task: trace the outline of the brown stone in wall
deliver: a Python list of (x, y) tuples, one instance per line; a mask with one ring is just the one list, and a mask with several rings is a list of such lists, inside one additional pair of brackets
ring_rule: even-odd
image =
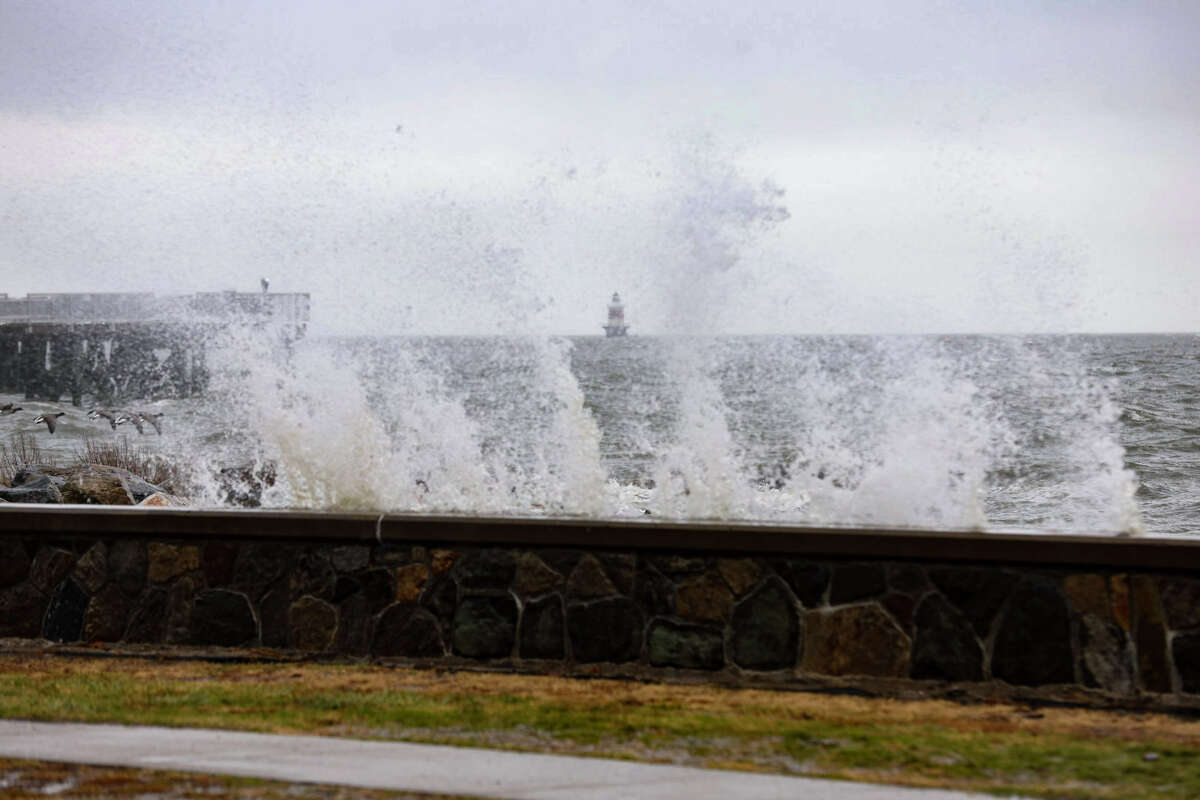
[(763, 568), (752, 559), (719, 559), (717, 563), (718, 570), (734, 594), (739, 597), (746, 593), (757, 584), (763, 573)]
[(676, 596), (676, 613), (685, 619), (709, 622), (723, 622), (729, 619), (733, 610), (733, 595), (723, 579), (716, 573), (710, 572), (701, 576), (689, 579), (678, 585)]
[(157, 584), (166, 582), (186, 573), (200, 568), (200, 547), (189, 545), (176, 545), (150, 541), (147, 546), (148, 566), (147, 578), (149, 582)]
[(608, 577), (602, 564), (594, 556), (587, 554), (580, 559), (570, 574), (566, 585), (568, 598), (575, 599), (591, 599), (616, 595), (618, 591), (616, 587)]
[(299, 649), (311, 652), (320, 652), (329, 648), (333, 641), (338, 624), (337, 610), (329, 603), (312, 595), (305, 595), (293, 603), (289, 609), (288, 620), (292, 643)]
[(461, 554), (456, 551), (441, 549), (433, 549), (430, 555), (430, 560), (432, 569), (435, 575), (440, 575), (445, 573), (451, 569), (459, 558)]
[(44, 593), (51, 594), (70, 571), (75, 562), (75, 557), (70, 553), (61, 549), (49, 547), (41, 547), (34, 558), (30, 573), (30, 581), (36, 589)]
[(629, 595), (633, 592), (637, 567), (637, 557), (631, 554), (615, 553), (605, 553), (600, 553), (597, 557), (603, 565), (609, 578), (620, 594)]
[(831, 676), (858, 675), (881, 677), (905, 677), (909, 674), (912, 644), (910, 640), (884, 611), (873, 604), (807, 612), (804, 619), (805, 633), (804, 653), (800, 668), (806, 672)]
[(84, 617), (82, 639), (88, 642), (100, 641), (105, 642), (117, 642), (121, 640), (134, 610), (134, 604), (115, 583), (110, 583), (93, 596)]
[(1112, 607), (1108, 595), (1108, 583), (1104, 576), (1093, 574), (1073, 574), (1065, 577), (1063, 581), (1064, 590), (1076, 612), (1091, 614), (1102, 619), (1113, 619)]
[(95, 542), (76, 563), (72, 574), (77, 583), (90, 595), (100, 589), (107, 580), (107, 567), (106, 548), (103, 542)]
[(561, 587), (564, 582), (563, 576), (558, 572), (552, 569), (540, 558), (532, 553), (527, 552), (518, 557), (513, 587), (520, 597), (530, 597), (537, 596)]
[(1112, 600), (1113, 614), (1114, 619), (1119, 626), (1128, 633), (1132, 630), (1132, 618), (1129, 583), (1129, 576), (1124, 574), (1110, 576), (1109, 581), (1110, 596)]
[(1135, 575), (1130, 579), (1132, 622), (1132, 633), (1137, 654), (1138, 682), (1140, 688), (1150, 691), (1163, 693), (1172, 691), (1171, 672), (1167, 651), (1167, 632), (1164, 615), (1160, 602), (1155, 579), (1149, 576)]
[(395, 568), (396, 588), (394, 596), (395, 601), (402, 603), (415, 603), (420, 597), (423, 589), (430, 577), (430, 569), (423, 564), (410, 564)]

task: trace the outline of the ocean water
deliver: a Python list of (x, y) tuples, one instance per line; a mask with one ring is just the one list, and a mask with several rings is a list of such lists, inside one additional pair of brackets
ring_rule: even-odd
[[(278, 476), (262, 504), (279, 507), (460, 513), (766, 521), (787, 523), (1187, 536), (1200, 530), (1200, 335), (1029, 337), (950, 336), (590, 337), (419, 337), (307, 339), (286, 355), (241, 336), (213, 346), (213, 386), (205, 399), (148, 399), (125, 406), (165, 413), (162, 437), (87, 420), (82, 410), (5, 396), (27, 410), (0, 420), (0, 437), (24, 430), (51, 456), (66, 460), (89, 439), (121, 439), (187, 468), (199, 505), (220, 505), (224, 498), (214, 474), (223, 467), (272, 463)], [(68, 411), (54, 436), (31, 423), (35, 413), (56, 408)]]

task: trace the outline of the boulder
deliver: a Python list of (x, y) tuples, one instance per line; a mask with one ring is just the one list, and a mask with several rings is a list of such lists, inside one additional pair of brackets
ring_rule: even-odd
[(134, 505), (157, 493), (165, 493), (162, 488), (151, 484), (127, 470), (115, 467), (93, 464), (74, 470), (67, 476), (62, 488), (63, 503), (79, 504)]
[(136, 504), (140, 506), (157, 507), (186, 507), (190, 505), (188, 501), (168, 493), (159, 491), (151, 494)]
[(15, 473), (12, 487), (0, 488), (0, 500), (8, 502), (21, 503), (63, 503), (61, 488), (64, 479), (28, 470), (24, 470)]

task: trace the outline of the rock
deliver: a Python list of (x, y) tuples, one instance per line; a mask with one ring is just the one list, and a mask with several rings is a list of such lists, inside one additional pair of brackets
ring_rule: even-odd
[(289, 633), (290, 592), (288, 588), (280, 586), (267, 592), (260, 601), (258, 610), (261, 629), (262, 644), (267, 647), (284, 648), (290, 646)]
[(166, 625), (165, 641), (169, 644), (186, 643), (191, 638), (190, 626), (193, 609), (193, 603), (196, 593), (196, 584), (190, 577), (183, 577), (176, 580), (167, 590)]
[(661, 573), (670, 577), (675, 577), (701, 573), (709, 567), (705, 559), (676, 556), (656, 556), (649, 559), (650, 563)]
[(452, 647), (456, 654), (476, 659), (503, 658), (512, 655), (517, 621), (517, 608), (514, 599), (508, 595), (495, 596), (474, 596), (464, 598), (456, 610), (453, 621), (452, 634)]
[(896, 592), (913, 597), (917, 597), (929, 589), (931, 584), (923, 568), (917, 565), (903, 564), (888, 564), (885, 569), (889, 588)]
[(1165, 616), (1157, 591), (1157, 582), (1149, 576), (1133, 576), (1130, 581), (1130, 594), (1132, 614), (1132, 632), (1138, 663), (1138, 678), (1140, 687), (1149, 691), (1164, 693), (1172, 691), (1170, 663), (1168, 659), (1168, 634), (1165, 622)]
[(108, 548), (106, 557), (108, 570), (111, 580), (119, 585), (126, 596), (135, 597), (141, 592), (146, 583), (148, 568), (147, 548), (143, 541), (128, 539), (119, 539), (112, 542)]
[(336, 583), (336, 574), (332, 566), (322, 553), (317, 550), (305, 550), (297, 556), (288, 575), (288, 580), (292, 597), (310, 595), (327, 600), (332, 598)]
[(1200, 627), (1200, 580), (1184, 578), (1162, 578), (1158, 580), (1159, 594), (1167, 625), (1171, 630), (1185, 630)]
[(43, 629), (43, 637), (49, 640), (60, 642), (78, 642), (82, 633), (84, 617), (90, 598), (87, 592), (72, 579), (68, 579), (62, 582), (54, 594), (47, 609)]
[(567, 628), (573, 659), (580, 663), (609, 662), (618, 663), (636, 660), (641, 650), (643, 621), (639, 610), (628, 598), (614, 597), (589, 602), (572, 604), (567, 608)]
[(48, 597), (29, 582), (26, 582), (0, 590), (0, 638), (7, 637), (35, 638), (41, 636), (43, 619), (49, 601)]
[(834, 570), (829, 596), (830, 605), (841, 605), (879, 596), (888, 590), (883, 566), (879, 564), (838, 564)]
[(657, 620), (651, 624), (647, 637), (648, 659), (653, 666), (703, 670), (720, 670), (724, 665), (722, 633), (704, 627), (674, 623), (668, 620)]
[(117, 584), (112, 582), (93, 595), (85, 613), (83, 623), (82, 640), (86, 642), (100, 641), (107, 642), (117, 642), (121, 640), (134, 610), (134, 605)]
[(77, 504), (134, 505), (154, 494), (164, 490), (145, 481), (127, 470), (109, 466), (92, 464), (70, 472), (62, 487), (63, 502)]
[(276, 581), (289, 571), (294, 560), (294, 549), (288, 546), (272, 542), (243, 544), (235, 566), (232, 587), (247, 594), (251, 598), (261, 597)]
[(47, 465), (40, 465), (16, 471), (13, 475), (10, 486), (15, 487), (42, 487), (51, 485), (61, 490), (65, 482), (65, 476), (70, 471)]
[(1180, 687), (1183, 692), (1191, 694), (1200, 694), (1200, 633), (1178, 634), (1173, 639), (1171, 645), (1172, 656), (1180, 681)]
[(1118, 625), (1127, 632), (1132, 631), (1132, 614), (1130, 600), (1129, 580), (1127, 575), (1110, 575), (1109, 586), (1113, 609), (1113, 616)]
[(513, 585), (514, 589), (520, 597), (531, 597), (541, 595), (561, 587), (564, 582), (563, 575), (552, 569), (539, 557), (531, 553), (525, 552), (518, 558)]
[(196, 595), (193, 604), (191, 619), (191, 630), (190, 643), (198, 645), (227, 646), (233, 647), (255, 645), (258, 640), (258, 628), (249, 599), (244, 593), (223, 589), (209, 589)]
[(946, 598), (964, 613), (980, 639), (988, 638), (997, 613), (1005, 602), (1015, 583), (1013, 575), (995, 569), (953, 568), (933, 568), (928, 571), (929, 577)]
[(176, 545), (152, 541), (147, 544), (148, 565), (147, 578), (152, 584), (165, 583), (179, 576), (200, 568), (200, 547), (193, 545)]
[(0, 487), (0, 501), (12, 503), (59, 504), (64, 502), (63, 495), (59, 489), (52, 485)]
[(445, 576), (437, 577), (426, 587), (420, 601), (421, 605), (431, 611), (439, 620), (448, 625), (454, 614), (457, 607), (458, 595), (458, 588), (454, 581)]
[(611, 596), (619, 594), (616, 587), (608, 577), (602, 564), (593, 556), (589, 554), (583, 556), (570, 574), (566, 585), (568, 598), (585, 600)]
[(441, 575), (450, 570), (462, 555), (456, 551), (440, 549), (436, 549), (430, 552), (430, 561), (431, 567), (435, 575)]
[(411, 564), (395, 568), (396, 585), (395, 601), (402, 603), (415, 603), (420, 597), (424, 587), (431, 577), (430, 569), (423, 564)]
[(525, 659), (563, 659), (565, 655), (565, 635), (564, 617), (561, 597), (556, 594), (527, 602), (521, 615), (519, 638), (519, 656)]
[(801, 669), (806, 672), (830, 676), (859, 675), (882, 677), (905, 677), (910, 673), (911, 641), (882, 609), (872, 604), (808, 612), (804, 618), (805, 636)]
[(35, 588), (48, 595), (54, 592), (73, 567), (75, 558), (72, 554), (62, 549), (44, 546), (39, 549), (33, 561), (30, 571), (30, 581)]
[(410, 657), (440, 657), (445, 654), (437, 619), (428, 611), (416, 605), (396, 603), (385, 609), (375, 623), (371, 653), (377, 656)]
[(791, 668), (796, 664), (799, 635), (799, 619), (792, 596), (779, 578), (774, 577), (769, 579), (757, 590), (743, 600), (734, 611), (732, 617), (731, 654), (732, 661), (741, 668), (753, 670), (773, 670)]
[(710, 572), (698, 577), (689, 579), (678, 585), (676, 595), (676, 613), (686, 619), (711, 622), (723, 622), (729, 619), (733, 609), (733, 594), (719, 574)]
[(361, 586), (360, 590), (367, 602), (367, 607), (371, 615), (377, 614), (395, 601), (399, 592), (393, 570), (386, 567), (378, 567), (359, 573), (356, 577)]
[(136, 504), (139, 506), (152, 507), (188, 507), (190, 503), (182, 498), (160, 491), (149, 495)]
[(719, 559), (717, 563), (718, 571), (735, 595), (739, 597), (743, 595), (756, 585), (763, 573), (763, 568), (751, 559)]
[(207, 585), (211, 587), (225, 586), (232, 585), (234, 578), (234, 571), (238, 553), (238, 544), (234, 542), (208, 542), (203, 547), (201, 558), (201, 565)]
[(646, 614), (652, 616), (673, 614), (676, 608), (675, 591), (674, 584), (667, 578), (647, 564), (638, 574), (635, 589), (635, 595), (638, 604)]
[(14, 585), (28, 578), (32, 562), (22, 542), (18, 540), (0, 538), (0, 588)]
[(829, 567), (811, 562), (791, 560), (774, 564), (775, 570), (791, 589), (797, 599), (807, 608), (814, 608), (822, 603), (832, 572)]
[(896, 592), (892, 592), (879, 600), (880, 605), (891, 614), (903, 631), (911, 637), (914, 633), (914, 615), (916, 607), (916, 602), (911, 595)]
[(963, 613), (942, 596), (935, 593), (925, 597), (917, 608), (914, 616), (915, 630), (912, 658), (911, 677), (915, 679), (929, 679), (951, 681), (981, 681), (983, 677), (983, 651), (970, 623)]
[(330, 603), (311, 595), (306, 595), (292, 604), (288, 616), (291, 638), (297, 648), (311, 652), (320, 652), (329, 648), (333, 641), (337, 626), (338, 618), (337, 611)]
[(103, 586), (107, 579), (107, 549), (103, 542), (97, 542), (79, 559), (75, 566), (73, 577), (86, 592), (93, 594)]
[(631, 554), (626, 554), (602, 552), (596, 555), (604, 567), (606, 573), (619, 594), (628, 596), (633, 593), (637, 569), (637, 558)]
[(1131, 694), (1134, 688), (1133, 663), (1125, 632), (1118, 625), (1108, 619), (1092, 613), (1081, 614), (1080, 638), (1082, 661), (1082, 678), (1085, 685), (1125, 695)]
[(1008, 609), (1001, 622), (993, 645), (992, 672), (994, 677), (1014, 685), (1035, 686), (1074, 682), (1074, 674), (1069, 613), (1066, 600), (1050, 582), (1038, 578), (1026, 578), (1014, 589)]
[(1112, 608), (1108, 595), (1108, 583), (1104, 576), (1096, 574), (1075, 574), (1064, 577), (1063, 588), (1075, 611), (1081, 614), (1091, 614), (1104, 619), (1113, 619)]
[(366, 655), (370, 649), (370, 615), (367, 602), (361, 593), (351, 595), (343, 600), (338, 606), (338, 625), (336, 635), (336, 651), (351, 655)]

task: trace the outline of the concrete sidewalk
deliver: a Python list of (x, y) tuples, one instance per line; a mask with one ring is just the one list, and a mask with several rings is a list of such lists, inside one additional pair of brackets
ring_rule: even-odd
[(920, 790), (836, 781), (701, 769), (613, 760), (519, 753), (481, 749), (303, 736), (286, 736), (208, 730), (0, 720), (0, 757), (181, 771), (301, 782), (464, 795), (509, 800), (697, 800), (701, 798), (840, 800), (950, 800), (983, 797), (973, 794), (935, 790)]

